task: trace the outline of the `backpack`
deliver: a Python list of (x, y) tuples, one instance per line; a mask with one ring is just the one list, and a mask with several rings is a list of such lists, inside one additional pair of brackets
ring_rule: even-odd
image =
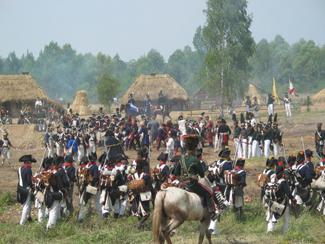
[(225, 170), (224, 173), (224, 178), (225, 184), (230, 186), (234, 186), (238, 185), (239, 181), (239, 177), (238, 172), (237, 172), (234, 170)]
[(285, 204), (281, 203), (279, 203), (277, 198), (276, 195), (276, 194), (279, 189), (280, 184), (284, 181), (286, 180), (282, 179), (279, 179), (278, 181), (274, 182), (270, 182), (265, 185), (265, 190), (264, 197), (265, 201), (268, 205), (271, 211), (280, 215), (282, 215), (285, 209)]

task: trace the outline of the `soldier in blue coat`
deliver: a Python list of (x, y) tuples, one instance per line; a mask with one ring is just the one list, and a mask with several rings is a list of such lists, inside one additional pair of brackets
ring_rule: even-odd
[(32, 197), (32, 163), (34, 163), (37, 161), (31, 156), (33, 155), (24, 155), (18, 160), (24, 164), (18, 169), (18, 176), (17, 197), (17, 201), (22, 204), (23, 207), (20, 221), (20, 225), (24, 225), (25, 224), (27, 220), (31, 220), (30, 213), (31, 215)]

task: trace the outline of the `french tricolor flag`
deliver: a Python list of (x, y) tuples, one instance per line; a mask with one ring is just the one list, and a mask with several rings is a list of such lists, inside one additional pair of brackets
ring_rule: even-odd
[(289, 87), (288, 92), (291, 96), (292, 95), (298, 96), (296, 90), (297, 89), (295, 89), (293, 84), (294, 80), (293, 77), (291, 80), (289, 77)]

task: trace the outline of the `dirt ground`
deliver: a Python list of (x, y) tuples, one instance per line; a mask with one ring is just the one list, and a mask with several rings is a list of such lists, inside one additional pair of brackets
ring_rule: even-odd
[[(30, 125), (11, 125), (0, 127), (9, 131), (9, 138), (15, 148), (11, 150), (12, 155), (11, 166), (7, 164), (0, 166), (0, 194), (6, 192), (10, 192), (14, 195), (16, 190), (17, 180), (17, 169), (20, 165), (18, 158), (24, 154), (32, 154), (38, 161), (33, 167), (33, 172), (37, 171), (39, 167), (39, 163), (44, 155), (43, 140), (43, 134), (34, 131), (34, 126)], [(306, 148), (314, 149), (313, 137), (317, 122), (322, 122), (325, 118), (323, 111), (315, 111), (313, 112), (301, 112), (297, 114), (294, 114), (292, 118), (286, 119), (281, 112), (278, 116), (278, 122), (284, 134), (285, 156), (292, 154), (296, 154), (298, 150), (302, 150), (301, 138), (302, 137)], [(248, 201), (254, 198), (258, 197), (258, 188), (255, 183), (256, 175), (265, 166), (265, 159), (263, 158), (247, 160), (246, 167), (248, 174), (248, 185), (245, 190), (246, 197)], [(209, 164), (218, 159), (217, 154), (212, 148), (205, 148), (203, 157), (208, 164)], [(9, 213), (2, 213), (0, 216), (0, 222), (5, 221), (15, 221)], [(153, 149), (152, 154), (151, 166), (154, 167), (156, 163), (156, 159), (159, 153), (157, 150)], [(135, 151), (127, 151), (126, 153), (129, 157), (131, 161), (135, 156)], [(264, 113), (261, 117), (262, 121), (267, 121)], [(178, 113), (173, 114), (173, 119), (177, 118)], [(234, 153), (232, 141), (230, 147)], [(318, 159), (314, 158), (316, 163)]]

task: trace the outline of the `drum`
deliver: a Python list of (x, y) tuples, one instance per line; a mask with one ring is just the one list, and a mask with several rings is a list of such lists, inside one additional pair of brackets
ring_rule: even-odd
[(144, 191), (145, 187), (145, 183), (144, 179), (140, 179), (138, 180), (133, 180), (128, 183), (128, 189), (130, 190), (137, 191), (139, 192)]
[(313, 182), (311, 184), (311, 188), (313, 189), (320, 190), (324, 191), (325, 189), (325, 175), (323, 174), (320, 176), (315, 180), (313, 180)]
[(233, 171), (225, 170), (224, 173), (224, 179), (226, 184), (232, 186), (236, 186), (238, 183), (238, 175)]
[(316, 175), (321, 175), (324, 170), (325, 172), (325, 166), (319, 166), (315, 168), (315, 171)]
[(269, 182), (269, 178), (268, 175), (261, 173), (262, 174), (258, 174), (257, 177), (257, 182), (256, 182), (259, 187), (263, 187)]

